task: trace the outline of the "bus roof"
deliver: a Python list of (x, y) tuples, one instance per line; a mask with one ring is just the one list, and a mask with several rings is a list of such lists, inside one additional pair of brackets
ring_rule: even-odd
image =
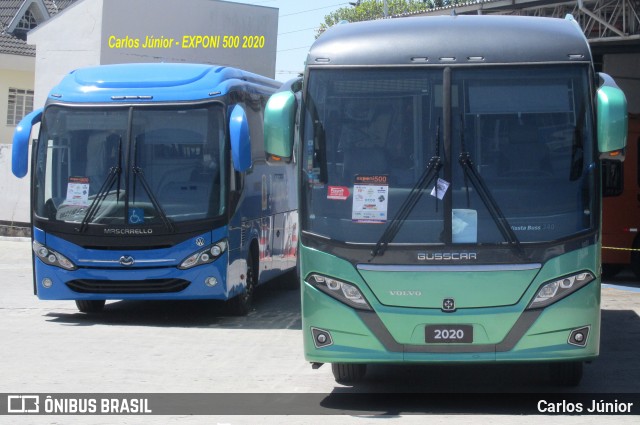
[(380, 20), (336, 25), (321, 35), (311, 48), (307, 60), (307, 66), (428, 65), (452, 65), (569, 62), (591, 62), (591, 55), (588, 43), (578, 24), (570, 16), (566, 19), (493, 15), (464, 16), (415, 17)]
[(52, 89), (49, 95), (49, 101), (83, 103), (172, 102), (207, 99), (228, 93), (232, 88), (240, 86), (247, 91), (259, 93), (271, 93), (281, 86), (280, 82), (255, 74), (235, 68), (211, 65), (176, 63), (142, 63), (130, 64), (105, 65), (78, 69), (67, 74), (59, 84)]

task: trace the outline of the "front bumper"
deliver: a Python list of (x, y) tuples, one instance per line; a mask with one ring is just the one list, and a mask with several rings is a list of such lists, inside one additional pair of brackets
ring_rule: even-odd
[[(435, 362), (518, 362), (588, 360), (596, 357), (599, 352), (600, 312), (600, 281), (597, 279), (569, 296), (543, 309), (535, 310), (525, 310), (528, 300), (523, 299), (516, 305), (491, 308), (462, 309), (453, 314), (434, 309), (424, 309), (389, 307), (372, 302), (373, 311), (357, 310), (343, 304), (305, 283), (302, 296), (305, 358), (310, 362), (327, 363), (350, 362), (354, 363)], [(474, 343), (457, 343), (431, 344), (425, 342), (425, 328), (426, 324), (464, 324), (474, 326)], [(570, 342), (572, 331), (585, 328), (589, 330), (585, 343), (578, 346)], [(319, 330), (329, 334), (331, 344), (322, 345), (313, 339)]]

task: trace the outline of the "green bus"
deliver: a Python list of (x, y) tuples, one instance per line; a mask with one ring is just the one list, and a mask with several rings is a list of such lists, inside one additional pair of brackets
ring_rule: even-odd
[(368, 363), (549, 362), (552, 380), (561, 385), (578, 385), (585, 363), (599, 354), (601, 259), (601, 194), (606, 175), (603, 164), (623, 159), (627, 128), (626, 97), (609, 76), (595, 71), (588, 42), (573, 17), (561, 19), (502, 16), (445, 16), (394, 19), (339, 25), (325, 32), (310, 48), (303, 77), (289, 83), (269, 100), (265, 114), (265, 150), (272, 163), (298, 162), (300, 227), (299, 232), (299, 266), (305, 358), (316, 367), (329, 362), (337, 382), (355, 382), (364, 377)]

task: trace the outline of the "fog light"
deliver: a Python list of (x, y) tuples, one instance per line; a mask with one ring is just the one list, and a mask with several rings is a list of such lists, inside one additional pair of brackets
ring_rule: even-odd
[(41, 283), (44, 288), (49, 288), (52, 286), (53, 282), (50, 278), (44, 278)]
[(568, 344), (577, 346), (582, 347), (586, 346), (590, 329), (590, 325), (576, 329), (572, 330), (569, 337)]
[(207, 277), (205, 280), (205, 284), (210, 287), (212, 287), (216, 286), (218, 282), (216, 278), (214, 277)]
[(329, 346), (333, 344), (332, 337), (331, 339), (331, 334), (327, 331), (321, 329), (315, 328), (311, 328), (311, 331), (315, 347), (317, 348), (321, 348)]

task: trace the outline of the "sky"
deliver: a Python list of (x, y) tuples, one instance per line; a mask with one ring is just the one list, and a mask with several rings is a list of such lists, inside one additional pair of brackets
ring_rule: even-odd
[(250, 4), (267, 7), (279, 8), (279, 15), (276, 66), (276, 72), (275, 79), (284, 82), (296, 76), (303, 71), (305, 59), (309, 49), (315, 39), (316, 30), (324, 20), (325, 16), (338, 9), (349, 5), (349, 1), (331, 0), (315, 0), (311, 1), (289, 0), (225, 0), (232, 2)]

